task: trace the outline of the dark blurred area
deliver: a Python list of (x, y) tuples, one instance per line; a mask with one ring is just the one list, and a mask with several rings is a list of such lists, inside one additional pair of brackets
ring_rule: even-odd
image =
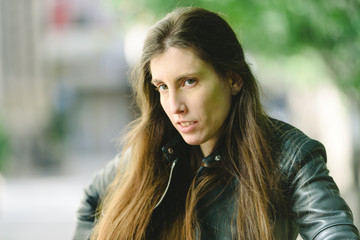
[(136, 116), (132, 107), (127, 75), (141, 52), (141, 45), (148, 28), (160, 17), (176, 6), (198, 5), (223, 14), (237, 33), (247, 54), (249, 62), (262, 87), (263, 102), (271, 115), (297, 126), (310, 136), (323, 142), (328, 152), (328, 166), (344, 197), (354, 212), (355, 222), (359, 227), (360, 217), (359, 194), (360, 126), (360, 2), (353, 0), (343, 1), (333, 0), (316, 2), (308, 0), (236, 1), (177, 1), (154, 0), (143, 1), (117, 0), (0, 0), (0, 239), (70, 239), (75, 225), (75, 212), (82, 193), (82, 188), (90, 181), (92, 174), (112, 159), (121, 148), (117, 143), (125, 127)]

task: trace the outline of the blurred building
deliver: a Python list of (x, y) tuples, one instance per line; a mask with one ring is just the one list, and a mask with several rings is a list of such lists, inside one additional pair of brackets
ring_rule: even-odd
[(13, 174), (54, 173), (68, 171), (77, 171), (67, 164), (75, 159), (87, 159), (87, 161), (96, 161), (97, 156), (113, 156), (116, 152), (114, 140), (123, 128), (133, 117), (129, 102), (129, 90), (126, 78), (127, 64), (124, 56), (121, 26), (104, 7), (100, 7), (100, 1), (64, 0), (28, 0), (24, 1), (0, 0), (0, 121), (10, 139), (10, 158), (5, 165), (8, 172)]
[(1, 56), (0, 61), (1, 77), (0, 86), (0, 121), (4, 128), (10, 138), (12, 156), (20, 161), (22, 168), (29, 168), (32, 163), (31, 154), (39, 140), (44, 125), (49, 121), (50, 115), (49, 95), (47, 90), (48, 86), (47, 82), (43, 74), (43, 66), (41, 63), (41, 53), (40, 44), (43, 33), (41, 26), (43, 7), (38, 0), (24, 1), (20, 1), (0, 0), (0, 52)]

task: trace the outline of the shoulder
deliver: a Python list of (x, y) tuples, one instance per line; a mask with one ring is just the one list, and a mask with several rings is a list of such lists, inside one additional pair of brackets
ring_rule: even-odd
[(309, 137), (300, 130), (293, 126), (284, 122), (278, 120), (272, 119), (273, 131), (274, 133), (273, 140), (278, 153), (278, 161), (280, 170), (284, 173), (291, 174), (291, 172), (300, 169), (310, 161), (311, 161), (315, 158), (320, 158), (326, 163), (326, 152), (325, 148), (322, 143)]
[(107, 163), (107, 165), (98, 171), (93, 175), (92, 180), (90, 186), (85, 190), (93, 192), (93, 195), (97, 195), (96, 196), (101, 199), (104, 198), (107, 193), (108, 188), (115, 179), (118, 174), (123, 174), (128, 164), (129, 160), (131, 156), (131, 150), (128, 150), (122, 154), (116, 155), (111, 161)]

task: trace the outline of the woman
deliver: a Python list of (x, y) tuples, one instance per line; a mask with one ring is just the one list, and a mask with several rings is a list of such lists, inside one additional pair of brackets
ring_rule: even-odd
[(261, 106), (256, 82), (244, 58), (243, 50), (230, 26), (218, 15), (204, 9), (191, 7), (178, 9), (170, 13), (150, 30), (145, 42), (141, 59), (132, 76), (132, 83), (137, 103), (140, 109), (140, 117), (133, 123), (125, 141), (124, 153), (95, 176), (92, 183), (85, 191), (85, 196), (78, 213), (78, 223), (74, 239), (123, 239), (296, 239), (299, 231), (304, 239), (359, 239), (358, 231), (353, 224), (351, 211), (340, 196), (336, 185), (328, 174), (325, 151), (322, 144), (309, 138), (294, 127), (268, 117)]

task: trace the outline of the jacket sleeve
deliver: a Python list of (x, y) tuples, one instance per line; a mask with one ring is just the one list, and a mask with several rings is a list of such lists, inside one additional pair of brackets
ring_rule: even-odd
[(326, 157), (325, 150), (321, 143), (307, 138), (302, 141), (298, 148), (293, 149), (292, 157), (296, 159), (291, 167), (290, 176), (290, 184), (291, 194), (290, 198), (292, 211), (292, 215), (299, 228), (299, 232), (303, 239), (319, 240), (360, 239), (358, 230), (353, 223), (353, 217), (351, 211), (346, 203), (341, 197), (337, 186), (330, 175), (326, 165)]
[(96, 210), (99, 204), (104, 197), (106, 193), (107, 188), (111, 183), (114, 179), (116, 175), (119, 163), (119, 156), (107, 164), (106, 167), (101, 170), (94, 175), (91, 182), (84, 190), (83, 196), (78, 209), (77, 212), (75, 233), (72, 240), (81, 240), (90, 239), (91, 232), (95, 222), (95, 216)]

